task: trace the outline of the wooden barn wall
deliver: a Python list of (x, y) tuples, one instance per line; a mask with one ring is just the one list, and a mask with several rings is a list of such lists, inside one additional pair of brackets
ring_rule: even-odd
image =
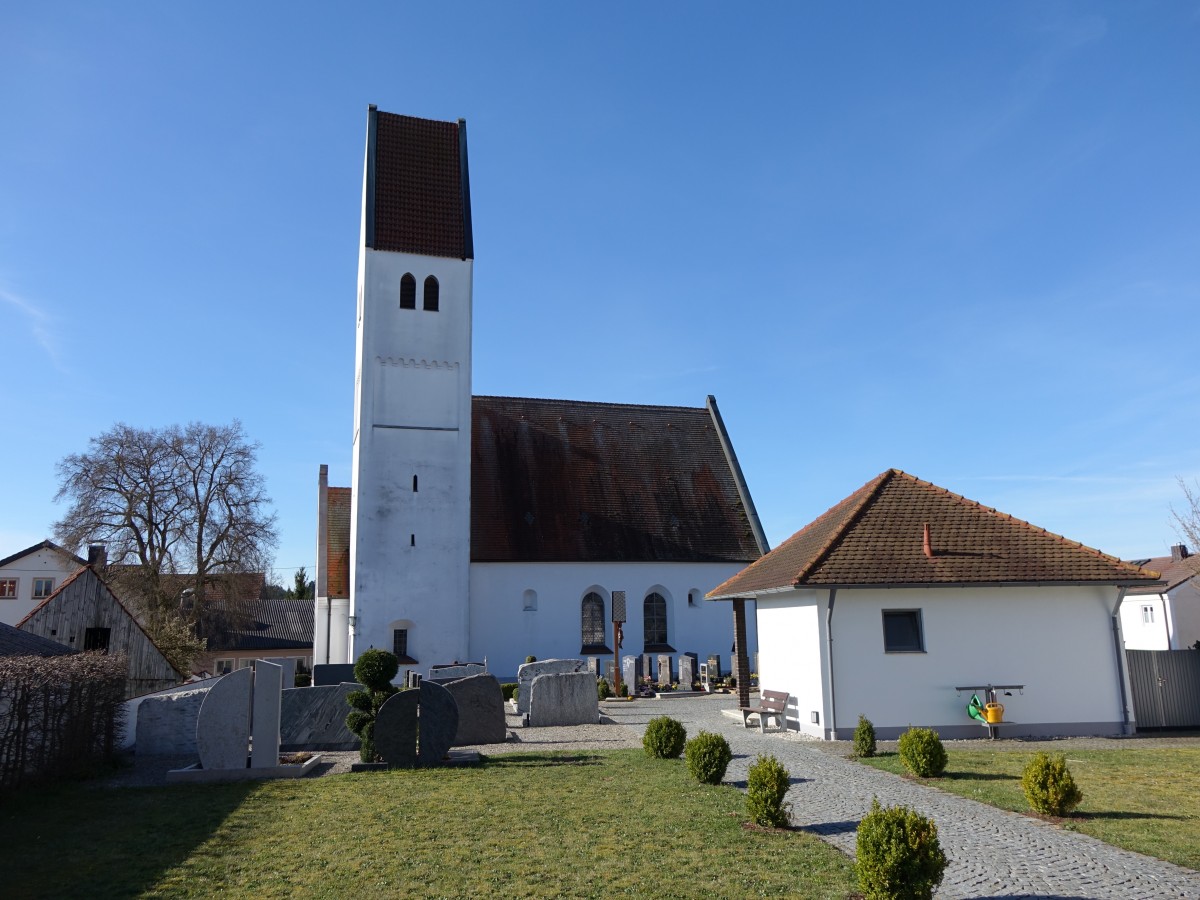
[(91, 628), (110, 628), (109, 652), (124, 652), (130, 661), (126, 697), (134, 697), (176, 685), (181, 680), (178, 674), (129, 613), (122, 607), (100, 579), (89, 571), (65, 585), (56, 597), (35, 612), (21, 630), (49, 638), (77, 650), (83, 651), (86, 629)]

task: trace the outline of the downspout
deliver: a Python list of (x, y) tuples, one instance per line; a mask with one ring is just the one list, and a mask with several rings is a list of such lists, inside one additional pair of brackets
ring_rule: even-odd
[(829, 721), (827, 729), (827, 738), (836, 741), (836, 707), (834, 677), (832, 620), (837, 589), (832, 587), (829, 592), (829, 599), (826, 622), (827, 634), (827, 680), (829, 687)]
[(1131, 734), (1130, 727), (1130, 713), (1126, 688), (1125, 665), (1124, 652), (1120, 629), (1120, 608), (1126, 594), (1127, 587), (1121, 586), (1118, 590), (1117, 599), (1111, 615), (1111, 624), (1114, 649), (1116, 656), (1122, 715), (1122, 734), (1127, 736)]

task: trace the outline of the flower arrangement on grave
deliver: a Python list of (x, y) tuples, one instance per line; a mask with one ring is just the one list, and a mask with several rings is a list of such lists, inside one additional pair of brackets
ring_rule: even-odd
[(346, 698), (352, 709), (346, 719), (346, 726), (361, 739), (360, 757), (363, 762), (377, 762), (378, 758), (373, 741), (375, 721), (379, 710), (385, 701), (399, 691), (391, 682), (398, 672), (399, 662), (395, 655), (384, 650), (372, 649), (363, 653), (356, 664), (354, 670), (356, 680), (365, 686), (366, 690), (350, 692)]

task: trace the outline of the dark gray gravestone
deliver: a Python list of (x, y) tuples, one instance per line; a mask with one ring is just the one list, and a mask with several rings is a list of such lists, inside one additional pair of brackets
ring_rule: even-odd
[(644, 653), (641, 655), (642, 663), (642, 676), (649, 678), (653, 681), (656, 673), (656, 659), (654, 655), (649, 653)]
[(351, 683), (316, 687), (296, 688), (283, 691), (281, 707), (281, 750), (287, 752), (302, 750), (323, 751), (343, 751), (358, 750), (360, 739), (346, 727), (345, 721), (350, 709), (346, 697), (350, 692), (364, 689), (362, 685)]
[(202, 769), (243, 769), (248, 767), (253, 669), (246, 667), (223, 676), (209, 689), (201, 705), (196, 724), (196, 745)]
[[(453, 742), (453, 746), (495, 743), (503, 743), (507, 737), (507, 732), (502, 691), (496, 678), (489, 674), (479, 674), (448, 682), (443, 685), (455, 700), (458, 712), (458, 727)], [(422, 710), (422, 724), (424, 720), (424, 710)]]
[(318, 664), (313, 666), (313, 686), (336, 685), (355, 681), (354, 664)]
[(631, 694), (636, 693), (640, 684), (642, 676), (642, 658), (639, 656), (628, 655), (623, 657), (622, 662), (622, 679)]
[(721, 677), (720, 659), (719, 655), (714, 654), (709, 656), (707, 661), (708, 665), (708, 674), (710, 679), (713, 679)]
[(407, 690), (395, 694), (386, 700), (377, 713), (374, 729), (374, 741), (376, 751), (390, 767), (415, 767), (418, 763), (417, 751), (419, 690)]
[(611, 688), (615, 688), (615, 684), (614, 675), (615, 665), (613, 660), (606, 660), (604, 670), (604, 677)]
[(419, 724), (418, 761), (421, 766), (436, 766), (441, 764), (452, 746), (458, 728), (459, 712), (454, 698), (445, 686), (426, 680), (419, 689)]

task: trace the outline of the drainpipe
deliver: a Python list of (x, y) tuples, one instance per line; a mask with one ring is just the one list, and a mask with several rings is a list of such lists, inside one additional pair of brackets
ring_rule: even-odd
[(826, 622), (827, 630), (827, 679), (829, 687), (829, 720), (827, 731), (829, 739), (836, 739), (836, 709), (833, 658), (833, 644), (832, 621), (837, 589), (832, 587), (829, 592), (829, 599)]
[(1120, 628), (1120, 608), (1128, 588), (1123, 586), (1118, 589), (1117, 599), (1111, 615), (1111, 622), (1113, 641), (1117, 664), (1117, 672), (1120, 692), (1122, 716), (1122, 734), (1127, 736), (1131, 734), (1130, 723), (1130, 713), (1126, 688), (1124, 651)]

